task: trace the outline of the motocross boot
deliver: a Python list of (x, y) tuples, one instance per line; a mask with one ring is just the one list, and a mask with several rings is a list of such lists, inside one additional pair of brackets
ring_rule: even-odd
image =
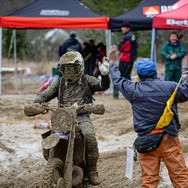
[[(99, 185), (100, 184), (100, 180), (98, 174), (96, 164), (97, 160), (94, 161), (93, 158), (94, 160), (93, 156), (91, 157), (92, 156), (88, 156), (87, 165), (87, 172), (89, 180), (90, 183), (95, 186), (95, 185)], [(93, 161), (92, 162), (91, 164), (89, 160)]]
[(97, 170), (97, 162), (99, 157), (98, 146), (96, 138), (94, 134), (90, 134), (88, 138), (87, 136), (89, 135), (86, 136), (86, 154), (87, 172), (89, 180), (90, 183), (95, 186), (95, 185), (99, 185), (100, 183), (100, 181)]

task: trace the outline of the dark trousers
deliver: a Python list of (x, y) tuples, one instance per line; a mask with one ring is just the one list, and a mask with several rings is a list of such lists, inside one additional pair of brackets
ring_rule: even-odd
[[(127, 79), (131, 80), (131, 73), (133, 65), (133, 62), (121, 62), (120, 60), (119, 66), (119, 70), (121, 74), (121, 77), (123, 77)], [(113, 96), (114, 98), (118, 98), (119, 94), (119, 93), (118, 89), (114, 86), (113, 92)]]
[(178, 83), (182, 75), (182, 68), (180, 67), (172, 68), (174, 67), (166, 67), (165, 70), (165, 81), (174, 81)]

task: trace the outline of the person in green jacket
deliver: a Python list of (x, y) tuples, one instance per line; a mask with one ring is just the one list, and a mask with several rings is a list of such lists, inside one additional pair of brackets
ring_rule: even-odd
[(162, 47), (161, 54), (165, 61), (165, 80), (168, 81), (173, 81), (177, 82), (180, 80), (182, 73), (182, 60), (185, 55), (186, 55), (186, 51), (185, 48), (179, 39), (178, 34), (176, 31), (172, 31), (170, 34), (169, 39), (169, 41), (165, 43)]

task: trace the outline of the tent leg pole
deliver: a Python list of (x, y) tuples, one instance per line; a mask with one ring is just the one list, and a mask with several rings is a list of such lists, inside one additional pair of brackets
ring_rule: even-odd
[(14, 60), (15, 74), (15, 92), (17, 95), (18, 91), (17, 78), (17, 55), (16, 40), (16, 30), (14, 29), (13, 33), (14, 31)]
[(112, 43), (111, 40), (111, 30), (107, 29), (109, 30), (106, 30), (106, 37), (107, 35), (106, 40), (106, 55), (108, 56), (109, 55), (109, 51)]
[(154, 27), (152, 30), (152, 36), (151, 47), (150, 58), (153, 62), (154, 57), (153, 59), (154, 49), (155, 40), (156, 32)]
[(109, 41), (108, 34), (108, 30), (105, 30), (106, 42), (106, 56), (109, 50)]
[(154, 48), (154, 62), (158, 63), (157, 62), (157, 51), (155, 50), (157, 50), (156, 46), (156, 42), (155, 41)]
[(2, 29), (0, 26), (0, 96), (2, 93)]

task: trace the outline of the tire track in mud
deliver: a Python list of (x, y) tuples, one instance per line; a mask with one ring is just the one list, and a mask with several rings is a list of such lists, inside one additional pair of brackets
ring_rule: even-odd
[(1, 139), (0, 142), (0, 148), (10, 153), (14, 154), (15, 152), (15, 150), (7, 146), (1, 142)]

